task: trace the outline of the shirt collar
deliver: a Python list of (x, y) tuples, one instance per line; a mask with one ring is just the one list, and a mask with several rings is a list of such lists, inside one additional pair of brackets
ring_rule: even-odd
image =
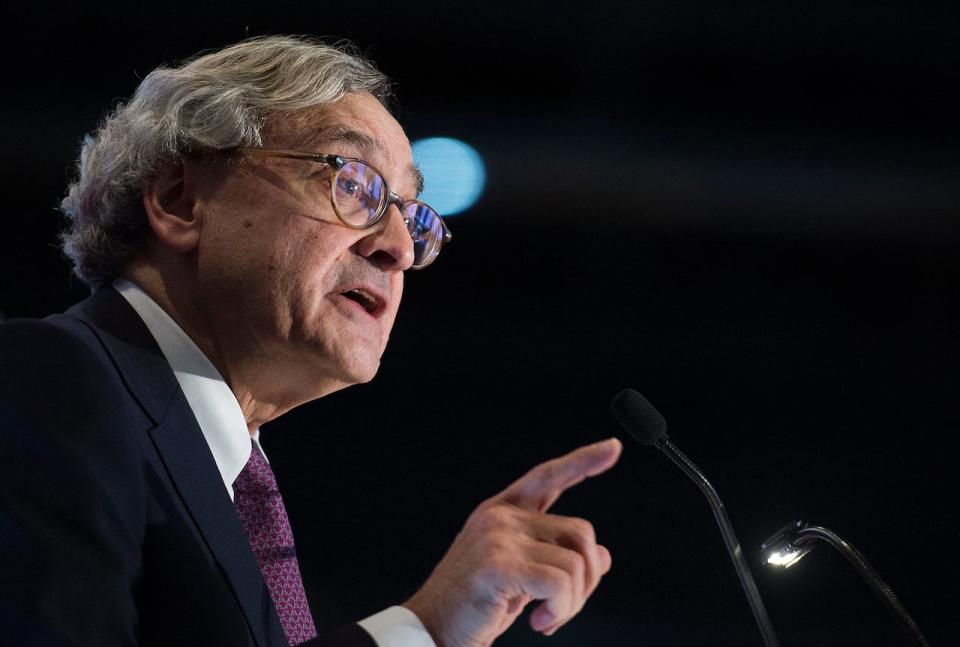
[[(248, 461), (251, 450), (251, 435), (248, 430), (244, 415), (235, 396), (213, 364), (179, 325), (143, 290), (129, 281), (121, 278), (114, 281), (113, 286), (136, 311), (154, 338), (171, 367), (210, 449), (229, 495), (233, 499), (233, 483)], [(258, 428), (252, 435), (253, 445), (261, 451)]]

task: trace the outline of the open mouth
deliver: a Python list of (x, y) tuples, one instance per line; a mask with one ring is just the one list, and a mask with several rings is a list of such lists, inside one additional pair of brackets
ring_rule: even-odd
[(368, 314), (375, 315), (382, 309), (380, 300), (375, 296), (361, 288), (356, 288), (345, 291), (341, 295), (359, 304)]

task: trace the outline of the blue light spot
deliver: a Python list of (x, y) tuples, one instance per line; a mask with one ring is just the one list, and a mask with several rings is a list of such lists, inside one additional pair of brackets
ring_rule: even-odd
[(459, 213), (469, 208), (479, 199), (485, 184), (485, 167), (479, 154), (469, 145), (456, 139), (437, 137), (415, 141), (412, 145), (414, 160), (420, 168), (425, 178), (425, 189), (420, 199), (432, 206), (444, 217)]

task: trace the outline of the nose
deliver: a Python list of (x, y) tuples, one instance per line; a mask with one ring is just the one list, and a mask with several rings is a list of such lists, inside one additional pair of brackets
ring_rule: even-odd
[(414, 249), (413, 240), (405, 225), (403, 216), (396, 204), (392, 204), (377, 224), (370, 228), (365, 236), (358, 242), (357, 252), (362, 256), (370, 260), (381, 269), (385, 271), (404, 271), (410, 268), (414, 260)]

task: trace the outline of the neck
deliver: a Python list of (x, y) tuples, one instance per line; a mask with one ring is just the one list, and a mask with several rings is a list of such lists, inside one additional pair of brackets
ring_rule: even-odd
[[(147, 262), (135, 260), (125, 268), (124, 277), (137, 285), (178, 324), (216, 368), (237, 399), (251, 434), (261, 426), (299, 405), (336, 389), (332, 388), (322, 393), (307, 393), (288, 386), (317, 384), (294, 371), (285, 370), (285, 364), (275, 360), (278, 356), (251, 337), (247, 339), (242, 326), (218, 326), (204, 299), (200, 298), (195, 282), (171, 272), (166, 272)], [(230, 319), (229, 313), (216, 313), (225, 316)]]

